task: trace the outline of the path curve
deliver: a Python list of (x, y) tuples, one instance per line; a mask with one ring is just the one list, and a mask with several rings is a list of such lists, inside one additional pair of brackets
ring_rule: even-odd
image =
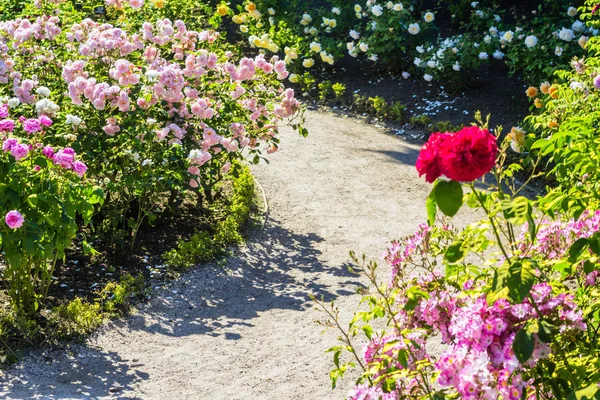
[(355, 120), (312, 111), (307, 113), (308, 138), (304, 139), (288, 128), (283, 128), (281, 151), (273, 155), (270, 163), (255, 167), (253, 171), (263, 186), (270, 205), (269, 219), (263, 231), (230, 259), (224, 268), (201, 268), (186, 275), (169, 287), (158, 292), (153, 300), (127, 321), (112, 323), (83, 345), (73, 346), (70, 351), (36, 352), (8, 372), (0, 383), (0, 397), (7, 399), (31, 399), (131, 398), (148, 399), (342, 399), (352, 383), (347, 381), (332, 392), (328, 376), (332, 358), (323, 351), (335, 343), (336, 331), (323, 332), (313, 321), (323, 317), (308, 299), (309, 294), (335, 299), (347, 321), (359, 300), (354, 291), (361, 280), (346, 271), (349, 249), (377, 259), (390, 240), (413, 232), (425, 218), (424, 203), (430, 187), (418, 179), (414, 166), (418, 148)]

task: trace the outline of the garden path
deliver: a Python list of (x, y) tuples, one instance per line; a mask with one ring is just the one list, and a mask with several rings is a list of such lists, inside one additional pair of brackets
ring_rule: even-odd
[(332, 361), (324, 350), (335, 343), (336, 332), (323, 330), (313, 322), (323, 317), (308, 297), (310, 293), (337, 301), (346, 322), (357, 304), (356, 288), (363, 280), (347, 272), (349, 249), (376, 259), (383, 252), (390, 240), (413, 232), (425, 218), (425, 200), (430, 186), (419, 179), (414, 168), (418, 147), (383, 133), (381, 129), (350, 119), (312, 111), (307, 113), (308, 138), (304, 139), (288, 128), (283, 129), (281, 151), (271, 156), (271, 163), (254, 167), (253, 171), (263, 187), (270, 206), (270, 213), (264, 229), (254, 234), (247, 246), (236, 251), (223, 268), (200, 268), (185, 275), (172, 285), (156, 291), (152, 300), (126, 321), (111, 323), (84, 344), (71, 346), (70, 350), (35, 352), (0, 378), (0, 397), (7, 399), (71, 399), (94, 398), (188, 399), (342, 399), (351, 383), (349, 378), (335, 391), (331, 390), (328, 374)]

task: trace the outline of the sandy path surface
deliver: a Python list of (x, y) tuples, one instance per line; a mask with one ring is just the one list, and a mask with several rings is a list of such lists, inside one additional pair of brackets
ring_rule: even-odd
[(171, 285), (154, 293), (154, 299), (128, 320), (110, 324), (84, 344), (72, 346), (70, 351), (49, 351), (34, 353), (0, 378), (0, 399), (72, 399), (93, 398), (186, 399), (342, 399), (351, 383), (349, 378), (332, 392), (328, 376), (332, 358), (323, 351), (335, 343), (336, 331), (323, 332), (313, 321), (324, 317), (307, 297), (310, 293), (337, 301), (347, 321), (359, 300), (354, 291), (363, 280), (346, 272), (350, 249), (377, 259), (390, 240), (413, 232), (425, 218), (424, 202), (430, 187), (418, 178), (414, 166), (418, 148), (356, 121), (309, 111), (307, 117), (308, 139), (303, 139), (286, 127), (283, 131), (281, 151), (271, 157), (271, 163), (255, 167), (254, 172), (263, 187), (270, 206), (270, 214), (264, 230), (255, 234), (246, 247), (237, 251), (224, 268), (198, 268)]

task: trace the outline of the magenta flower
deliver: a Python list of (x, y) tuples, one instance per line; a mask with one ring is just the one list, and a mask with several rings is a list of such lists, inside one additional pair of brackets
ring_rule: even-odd
[(0, 120), (0, 132), (11, 132), (14, 130), (15, 124), (13, 120), (7, 119), (3, 119), (5, 120)]
[(7, 118), (9, 115), (8, 110), (8, 106), (7, 104), (4, 104), (0, 105), (0, 118)]
[(10, 138), (6, 140), (5, 140), (2, 147), (3, 151), (10, 151), (11, 148), (18, 143), (18, 140), (14, 138)]
[(78, 176), (83, 177), (87, 170), (87, 167), (83, 162), (79, 161), (75, 161), (74, 163), (73, 161), (72, 168), (73, 170)]
[(60, 150), (55, 154), (53, 159), (54, 163), (66, 169), (71, 169), (75, 154), (74, 150), (71, 148), (67, 148)]
[(16, 210), (12, 210), (7, 213), (5, 217), (5, 221), (8, 226), (12, 229), (16, 229), (20, 228), (23, 224), (24, 222), (24, 218), (20, 212)]
[(26, 132), (30, 134), (40, 131), (42, 128), (42, 124), (40, 120), (38, 119), (31, 118), (24, 121), (23, 122), (23, 127)]
[(50, 159), (53, 159), (54, 155), (54, 149), (50, 146), (48, 145), (43, 148), (42, 152), (44, 155), (45, 156)]
[(44, 115), (39, 118), (40, 122), (43, 126), (50, 127), (53, 123), (53, 121), (48, 117)]
[(11, 154), (16, 158), (14, 159), (19, 160), (24, 158), (28, 156), (29, 150), (29, 146), (24, 144), (18, 143), (14, 145), (10, 148), (10, 149)]

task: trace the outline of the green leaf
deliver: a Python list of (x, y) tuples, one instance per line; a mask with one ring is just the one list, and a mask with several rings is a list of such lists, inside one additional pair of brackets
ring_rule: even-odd
[(521, 303), (530, 292), (535, 280), (535, 265), (533, 261), (525, 259), (514, 263), (515, 264), (510, 265), (508, 278), (506, 283), (509, 289), (509, 297), (517, 303)]
[(433, 190), (436, 202), (442, 212), (446, 215), (450, 217), (454, 216), (460, 208), (463, 202), (463, 192), (462, 187), (458, 181), (439, 181)]
[(516, 335), (513, 342), (513, 350), (517, 359), (522, 363), (525, 363), (531, 356), (533, 354), (535, 342), (534, 337), (524, 329), (521, 329)]
[(369, 340), (373, 339), (372, 338), (373, 330), (371, 326), (369, 325), (363, 325), (361, 328)]
[(27, 198), (27, 202), (31, 207), (35, 208), (37, 206), (38, 200), (38, 195), (36, 194), (32, 194)]
[(428, 222), (429, 226), (433, 226), (435, 224), (435, 220), (437, 211), (437, 205), (434, 194), (435, 188), (434, 186), (434, 188), (431, 192), (426, 201), (426, 207), (428, 218)]
[(444, 255), (444, 260), (449, 263), (455, 263), (460, 261), (464, 258), (465, 254), (461, 248), (463, 243), (461, 242), (455, 242), (449, 246)]
[(537, 322), (538, 326), (537, 325), (538, 331), (538, 338), (543, 342), (548, 344), (552, 342), (552, 337), (557, 331), (556, 327), (547, 322), (538, 320)]
[(581, 238), (571, 245), (571, 246), (569, 250), (569, 261), (573, 263), (573, 262), (578, 261), (577, 260), (588, 246), (589, 242), (587, 238)]
[(568, 400), (574, 399), (572, 400), (590, 400), (599, 398), (598, 394), (600, 390), (597, 383), (594, 383), (584, 388), (576, 391), (569, 393)]
[(408, 368), (408, 357), (407, 350), (405, 349), (400, 349), (398, 353), (398, 360), (401, 365), (405, 368)]

